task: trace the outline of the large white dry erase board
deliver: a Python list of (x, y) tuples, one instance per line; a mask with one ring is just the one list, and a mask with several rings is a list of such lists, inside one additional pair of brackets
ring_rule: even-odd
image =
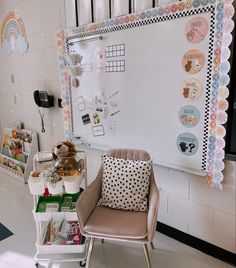
[[(124, 17), (74, 29), (68, 36), (66, 40), (67, 54), (78, 54), (83, 57), (80, 64), (74, 65), (70, 61), (68, 87), (72, 138), (79, 137), (81, 141), (93, 147), (105, 149), (118, 147), (127, 148), (137, 148), (147, 150), (152, 156), (154, 163), (199, 174), (203, 174), (207, 169), (207, 162), (209, 151), (209, 140), (210, 136), (209, 129), (212, 101), (213, 52), (216, 39), (216, 11), (219, 5), (212, 4), (191, 8), (182, 3), (182, 10), (180, 4), (174, 4), (168, 8), (154, 9)], [(83, 69), (82, 75), (78, 75), (79, 68)], [(78, 87), (75, 80), (79, 81)]]

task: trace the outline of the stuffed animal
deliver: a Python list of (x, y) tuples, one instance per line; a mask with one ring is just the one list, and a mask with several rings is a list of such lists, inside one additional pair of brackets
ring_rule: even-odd
[(76, 152), (75, 146), (72, 142), (68, 141), (63, 141), (56, 144), (53, 149), (53, 158), (54, 160), (58, 158), (59, 157), (64, 157), (75, 156)]

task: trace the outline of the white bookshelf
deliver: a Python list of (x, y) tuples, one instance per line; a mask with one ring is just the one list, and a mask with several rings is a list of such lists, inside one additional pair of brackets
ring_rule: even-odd
[[(33, 158), (37, 151), (38, 153), (38, 142), (37, 133), (33, 131), (24, 129), (20, 130), (13, 128), (4, 128), (3, 131), (2, 144), (0, 154), (0, 170), (8, 174), (13, 178), (21, 182), (26, 183), (30, 174), (33, 169)], [(21, 148), (14, 145), (19, 144), (22, 146)], [(19, 158), (20, 155), (25, 161)]]

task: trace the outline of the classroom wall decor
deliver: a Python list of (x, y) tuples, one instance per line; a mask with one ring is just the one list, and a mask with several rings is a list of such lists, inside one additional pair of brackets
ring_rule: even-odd
[(1, 24), (0, 39), (1, 46), (0, 51), (4, 56), (8, 56), (14, 52), (14, 51), (18, 53), (19, 54), (25, 54), (29, 48), (25, 29), (23, 21), (21, 17), (20, 11), (17, 8), (15, 11), (11, 11), (6, 14)]
[[(228, 73), (230, 66), (228, 59), (229, 51), (228, 47), (232, 40), (232, 18), (234, 11), (231, 0), (218, 1), (214, 0), (190, 0), (171, 4), (124, 16), (86, 25), (58, 33), (58, 45), (59, 59), (62, 81), (62, 94), (64, 110), (65, 132), (67, 138), (76, 139), (81, 143), (105, 150), (112, 147), (140, 148), (149, 151), (153, 158), (154, 163), (191, 173), (206, 176), (208, 185), (222, 190), (224, 162), (225, 130), (224, 125), (227, 120), (227, 102), (229, 77)], [(71, 54), (77, 54), (81, 61), (75, 64), (71, 60)], [(79, 69), (77, 73), (73, 71), (75, 67)], [(75, 87), (74, 79), (79, 80)]]

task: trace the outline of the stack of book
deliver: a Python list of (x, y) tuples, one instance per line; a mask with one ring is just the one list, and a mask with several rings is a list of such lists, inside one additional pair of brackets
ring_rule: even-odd
[(46, 227), (45, 235), (44, 236), (42, 241), (42, 245), (79, 245), (83, 244), (84, 240), (79, 228), (78, 221), (69, 221), (63, 220), (57, 221), (53, 219), (51, 219)]

